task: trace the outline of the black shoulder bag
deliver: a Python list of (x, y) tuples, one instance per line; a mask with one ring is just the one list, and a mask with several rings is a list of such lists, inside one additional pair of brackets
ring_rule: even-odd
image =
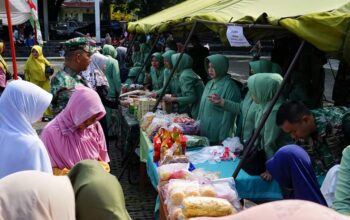
[[(260, 143), (261, 137), (259, 137), (256, 142), (257, 144), (253, 146), (250, 150), (246, 155), (247, 155), (243, 164), (242, 167), (243, 170), (250, 175), (259, 175), (264, 172), (266, 171), (266, 166), (265, 164), (266, 160), (266, 156), (264, 148), (260, 146)], [(253, 136), (253, 135), (255, 131), (253, 131), (251, 136), (246, 143), (244, 143), (244, 153), (247, 149), (247, 145)]]
[(12, 79), (12, 73), (8, 71), (8, 70), (3, 62), (0, 60), (0, 61), (4, 67), (5, 69), (6, 80), (8, 80)]

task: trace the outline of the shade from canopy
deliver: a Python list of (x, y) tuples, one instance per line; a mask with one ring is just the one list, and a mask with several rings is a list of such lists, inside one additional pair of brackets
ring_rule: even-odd
[[(247, 24), (267, 24), (275, 26), (280, 26), (284, 28), (309, 42), (321, 50), (335, 57), (343, 57), (350, 61), (350, 36), (348, 36), (348, 28), (350, 20), (350, 4), (349, 0), (309, 0), (307, 1), (301, 0), (206, 0), (188, 0), (184, 2), (137, 21), (128, 23), (128, 30), (132, 32), (143, 33), (165, 32), (182, 23), (190, 23), (198, 19), (209, 21), (215, 21), (224, 24), (232, 23)], [(220, 25), (207, 23), (205, 26), (213, 31), (220, 33), (223, 41), (225, 37), (226, 29), (225, 25)], [(247, 37), (249, 38), (256, 37), (253, 30)], [(188, 24), (187, 28), (191, 27)], [(264, 14), (268, 16), (261, 16)]]

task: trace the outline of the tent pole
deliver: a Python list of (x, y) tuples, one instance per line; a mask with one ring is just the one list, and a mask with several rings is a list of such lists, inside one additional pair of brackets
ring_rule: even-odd
[(9, 0), (5, 0), (6, 14), (7, 14), (8, 26), (9, 35), (11, 50), (12, 57), (13, 69), (13, 77), (16, 81), (18, 79), (17, 74), (17, 73), (16, 54), (15, 49), (13, 38), (13, 32), (11, 16), (10, 4)]
[(153, 44), (149, 53), (146, 59), (143, 63), (136, 76), (133, 82), (133, 85), (137, 80), (142, 71), (145, 67), (150, 58), (151, 58), (152, 52), (154, 49), (159, 39), (160, 35), (161, 34), (158, 34), (154, 42), (153, 43)]
[(280, 86), (278, 90), (274, 96), (268, 108), (264, 114), (259, 124), (258, 128), (254, 131), (253, 135), (250, 139), (245, 149), (244, 150), (243, 155), (237, 167), (234, 172), (233, 177), (235, 179), (237, 178), (238, 174), (245, 162), (248, 154), (254, 146), (254, 144), (260, 133), (274, 106), (278, 99), (282, 94), (284, 88), (291, 74), (297, 60), (298, 59), (301, 52), (305, 43), (305, 40), (303, 40), (300, 45), (290, 65), (289, 66), (287, 71)]
[(160, 101), (165, 94), (166, 89), (170, 83), (171, 80), (173, 76), (174, 75), (177, 68), (184, 53), (186, 49), (188, 44), (189, 44), (191, 38), (197, 25), (197, 21), (194, 21), (192, 28), (186, 40), (184, 45), (184, 49), (181, 53), (175, 65), (174, 65), (170, 75), (165, 84), (163, 87), (162, 91), (157, 100), (155, 106), (154, 106), (152, 111), (155, 112), (157, 108), (158, 104), (159, 106)]
[(132, 48), (135, 42), (138, 35), (138, 33), (136, 32), (130, 43), (127, 48), (126, 59), (128, 60), (130, 55), (132, 51)]

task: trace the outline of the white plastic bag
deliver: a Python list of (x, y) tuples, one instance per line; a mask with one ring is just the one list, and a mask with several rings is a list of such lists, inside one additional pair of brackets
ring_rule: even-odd
[(320, 189), (327, 203), (328, 207), (332, 207), (333, 202), (335, 198), (335, 193), (337, 180), (337, 176), (340, 168), (340, 165), (335, 165), (328, 171)]
[(239, 152), (243, 150), (243, 146), (240, 141), (239, 137), (231, 137), (233, 138), (228, 138), (226, 139), (222, 142), (223, 146), (227, 147), (231, 150), (230, 151), (234, 153), (235, 152)]

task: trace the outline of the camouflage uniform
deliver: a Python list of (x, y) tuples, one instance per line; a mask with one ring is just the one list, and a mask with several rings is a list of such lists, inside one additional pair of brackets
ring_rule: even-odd
[(312, 110), (310, 111), (314, 117), (317, 130), (310, 138), (298, 141), (301, 146), (307, 151), (313, 163), (317, 175), (321, 175), (325, 174), (334, 164), (339, 164), (342, 156), (342, 150), (350, 143), (345, 139), (347, 139), (343, 129), (344, 123), (349, 124), (347, 120), (343, 120), (345, 113), (350, 111), (350, 109), (343, 107), (326, 107), (318, 109)]
[(53, 96), (52, 105), (52, 109), (54, 114), (56, 115), (62, 111), (65, 107), (67, 104), (69, 99), (73, 92), (74, 87), (77, 85), (86, 85), (86, 83), (79, 74), (74, 72), (73, 70), (66, 66), (64, 66), (61, 70), (56, 73), (51, 80), (51, 92)]
[[(77, 85), (83, 85), (88, 86), (87, 82), (79, 75), (80, 73), (75, 72), (67, 66), (63, 66), (63, 68), (52, 77), (51, 82), (51, 91), (53, 98), (51, 105), (54, 114), (56, 115), (64, 109), (67, 104), (69, 99), (73, 92), (74, 87)], [(69, 40), (65, 42), (65, 51), (83, 50), (91, 54), (95, 52), (96, 48), (92, 46), (88, 39), (83, 37), (78, 37)]]

